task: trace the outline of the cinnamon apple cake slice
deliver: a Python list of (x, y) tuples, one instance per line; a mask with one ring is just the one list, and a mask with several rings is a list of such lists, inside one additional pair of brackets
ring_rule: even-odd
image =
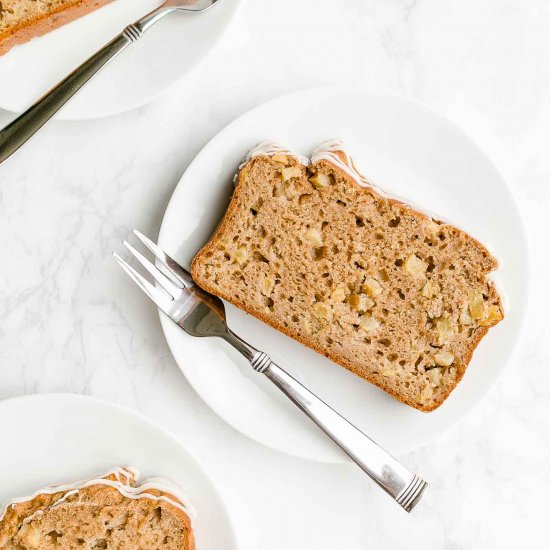
[(209, 243), (197, 254), (192, 265), (193, 278), (204, 289), (228, 301), (376, 385), (403, 402), (422, 411), (431, 411), (441, 405), (463, 376), (477, 345), (490, 328), (503, 318), (501, 299), (488, 274), (497, 268), (497, 261), (480, 242), (455, 226), (443, 222), (390, 197), (368, 183), (339, 143), (326, 143), (315, 152), (310, 162), (274, 144), (263, 144), (250, 153), (237, 174), (235, 191), (223, 220)]
[(195, 546), (191, 522), (189, 505), (185, 504), (177, 488), (164, 480), (153, 479), (138, 483), (138, 471), (133, 468), (116, 468), (101, 478), (45, 488), (28, 497), (15, 499), (7, 503), (0, 512), (0, 550), (75, 550), (104, 550), (124, 548), (130, 550), (194, 550)]
[(0, 55), (7, 52), (14, 45), (23, 43), (35, 37), (46, 33), (88, 13), (106, 4), (113, 0), (0, 0)]

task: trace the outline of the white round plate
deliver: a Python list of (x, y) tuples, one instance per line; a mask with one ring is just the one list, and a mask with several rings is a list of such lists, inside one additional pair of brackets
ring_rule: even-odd
[(202, 550), (237, 549), (237, 544), (227, 511), (213, 483), (193, 456), (189, 454), (173, 436), (140, 415), (122, 407), (90, 397), (67, 394), (49, 394), (14, 398), (0, 402), (0, 431), (2, 438), (0, 449), (0, 507), (7, 499), (29, 495), (40, 488), (56, 483), (92, 478), (117, 466), (134, 466), (139, 468), (142, 477), (164, 477), (179, 486), (188, 497), (197, 514), (194, 526), (197, 547)]
[[(426, 415), (397, 401), (376, 387), (234, 307), (227, 307), (230, 328), (271, 356), (348, 419), (390, 451), (399, 455), (435, 438), (473, 408), (487, 392), (506, 365), (520, 333), (526, 304), (527, 259), (524, 233), (516, 206), (504, 181), (486, 155), (461, 130), (431, 110), (415, 102), (397, 96), (324, 88), (299, 92), (262, 105), (234, 121), (209, 142), (187, 169), (174, 193), (165, 214), (159, 238), (161, 246), (186, 266), (208, 239), (225, 211), (232, 189), (232, 178), (244, 154), (261, 140), (275, 140), (307, 156), (323, 140), (341, 137), (367, 179), (389, 192), (410, 199), (462, 227), (485, 243), (501, 261), (497, 281), (507, 297), (507, 317), (481, 342), (461, 384), (440, 409)], [(228, 423), (259, 442), (292, 455), (324, 461), (347, 461), (342, 453), (262, 376), (255, 373), (227, 344), (216, 339), (192, 339), (165, 318), (161, 322), (174, 357), (196, 391)]]
[[(206, 12), (198, 14), (174, 13), (148, 31), (141, 40), (131, 45), (93, 78), (55, 117), (62, 119), (73, 120), (93, 118), (120, 113), (148, 102), (185, 75), (210, 52), (232, 20), (240, 0), (222, 0)], [(121, 32), (123, 28), (161, 4), (161, 0), (115, 0), (109, 4), (75, 21), (45, 35), (13, 48), (0, 58), (0, 108), (15, 112), (22, 112), (106, 43)]]

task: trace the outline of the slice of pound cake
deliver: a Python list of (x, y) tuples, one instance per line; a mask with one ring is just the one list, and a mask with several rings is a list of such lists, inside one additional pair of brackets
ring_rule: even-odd
[(478, 343), (491, 327), (504, 318), (500, 297), (487, 275), (498, 267), (497, 262), (484, 246), (462, 230), (438, 220), (382, 193), (361, 176), (339, 142), (329, 142), (316, 150), (310, 162), (274, 144), (262, 144), (250, 153), (238, 173), (234, 194), (222, 223), (209, 243), (195, 256), (191, 273), (199, 285), (326, 356), (411, 406), (427, 412), (440, 406), (461, 379)]
[(150, 479), (138, 484), (138, 471), (133, 468), (117, 468), (97, 479), (48, 487), (30, 496), (9, 501), (0, 512), (0, 550), (45, 550), (49, 549), (64, 550), (80, 549), (85, 550), (113, 549), (144, 550), (195, 550), (189, 505), (185, 503), (181, 491), (166, 480)]
[(0, 0), (0, 55), (6, 52), (13, 46), (27, 41), (36, 36), (44, 34), (92, 11), (108, 3), (113, 0)]

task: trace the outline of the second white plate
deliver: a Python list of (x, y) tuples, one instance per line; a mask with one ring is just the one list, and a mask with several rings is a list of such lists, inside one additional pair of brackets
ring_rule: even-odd
[[(186, 171), (174, 193), (163, 220), (159, 240), (161, 246), (185, 266), (207, 240), (224, 213), (231, 193), (233, 176), (244, 154), (261, 140), (274, 139), (307, 156), (324, 139), (342, 138), (368, 180), (386, 190), (422, 205), (463, 228), (486, 244), (501, 261), (497, 279), (507, 298), (506, 318), (481, 342), (461, 384), (440, 409), (427, 415), (402, 404), (367, 382), (230, 305), (227, 309), (230, 328), (271, 355), (273, 359), (392, 453), (401, 454), (437, 437), (473, 408), (488, 391), (509, 360), (521, 330), (526, 303), (528, 273), (525, 240), (521, 221), (509, 190), (488, 157), (458, 128), (423, 105), (400, 97), (364, 92), (317, 89), (293, 94), (258, 107), (233, 122), (206, 145)], [(163, 316), (162, 325), (174, 357), (196, 391), (226, 421), (255, 440), (280, 451), (305, 458), (336, 462), (348, 460), (330, 441), (262, 376), (257, 374), (226, 344), (216, 339), (192, 339)]]
[[(188, 73), (210, 52), (232, 20), (240, 0), (222, 0), (207, 12), (198, 14), (174, 13), (156, 25), (142, 39), (131, 45), (98, 74), (57, 114), (56, 118), (72, 120), (94, 118), (119, 113), (146, 103)], [(0, 108), (15, 112), (22, 112), (104, 45), (121, 32), (123, 28), (161, 4), (161, 0), (117, 0), (67, 25), (12, 49), (0, 58)]]
[(117, 466), (136, 466), (144, 478), (151, 477), (164, 477), (180, 487), (196, 510), (194, 525), (197, 547), (201, 550), (237, 550), (238, 546), (226, 508), (213, 483), (195, 458), (184, 449), (181, 444), (165, 431), (140, 415), (122, 407), (91, 397), (68, 394), (50, 394), (19, 397), (0, 402), (0, 433), (2, 437), (0, 448), (0, 508), (7, 499), (29, 495), (41, 488), (53, 484), (92, 478)]

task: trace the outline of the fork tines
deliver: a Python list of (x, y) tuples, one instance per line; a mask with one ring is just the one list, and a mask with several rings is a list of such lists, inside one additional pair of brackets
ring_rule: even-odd
[(169, 309), (173, 300), (179, 298), (183, 290), (194, 284), (189, 273), (178, 264), (156, 244), (140, 232), (134, 229), (133, 233), (154, 255), (158, 261), (156, 266), (128, 242), (124, 239), (123, 244), (160, 286), (155, 286), (132, 267), (118, 254), (114, 251), (113, 256), (119, 264), (141, 289), (165, 312)]

